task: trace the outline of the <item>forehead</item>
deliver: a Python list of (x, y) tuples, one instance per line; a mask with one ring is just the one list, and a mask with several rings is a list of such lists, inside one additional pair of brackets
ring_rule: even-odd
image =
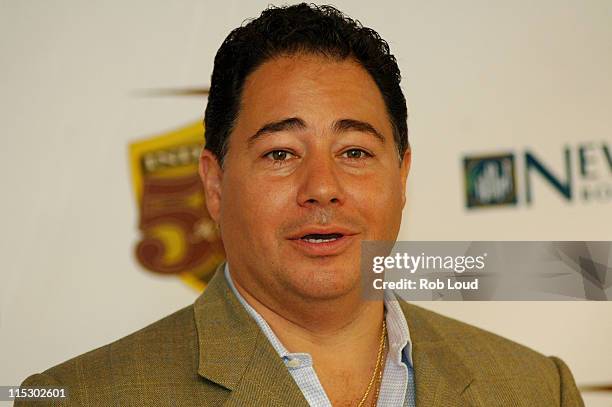
[(289, 117), (303, 117), (307, 125), (326, 125), (340, 119), (352, 119), (366, 121), (377, 127), (387, 136), (391, 137), (391, 126), (382, 95), (371, 75), (356, 61), (349, 58), (341, 60), (324, 56), (308, 54), (275, 57), (265, 62), (247, 77), (242, 94), (240, 111), (238, 117), (237, 130), (259, 125), (263, 123)]

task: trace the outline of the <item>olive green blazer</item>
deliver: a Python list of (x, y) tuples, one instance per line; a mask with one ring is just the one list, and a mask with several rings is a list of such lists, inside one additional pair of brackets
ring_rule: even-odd
[[(220, 268), (206, 290), (193, 304), (126, 337), (27, 378), (21, 386), (63, 386), (68, 388), (70, 399), (50, 404), (69, 406), (308, 406), (304, 397), (266, 337), (239, 302), (229, 287)], [(569, 369), (561, 360), (543, 355), (506, 339), (401, 301), (401, 306), (409, 326), (413, 349), (417, 407), (474, 406), (530, 406), (584, 406)], [(21, 400), (16, 406), (41, 404)]]

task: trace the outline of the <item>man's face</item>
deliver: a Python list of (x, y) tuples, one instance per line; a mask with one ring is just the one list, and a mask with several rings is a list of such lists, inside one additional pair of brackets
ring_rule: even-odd
[(304, 299), (334, 298), (360, 290), (360, 242), (364, 240), (396, 240), (405, 199), (405, 186), (410, 160), (409, 151), (401, 164), (393, 137), (392, 128), (381, 93), (371, 76), (357, 62), (310, 55), (293, 55), (269, 60), (249, 75), (245, 83), (236, 125), (229, 139), (229, 147), (222, 170), (210, 152), (203, 152), (201, 167), (209, 213), (219, 224), (233, 278), (253, 295), (287, 302), (296, 295)]

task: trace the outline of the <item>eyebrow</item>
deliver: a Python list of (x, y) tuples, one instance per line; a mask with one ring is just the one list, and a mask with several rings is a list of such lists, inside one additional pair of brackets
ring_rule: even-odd
[[(305, 122), (301, 119), (297, 117), (294, 117), (268, 123), (263, 126), (252, 135), (247, 141), (249, 147), (262, 136), (279, 132), (291, 130), (302, 130), (307, 127)], [(384, 144), (386, 140), (384, 136), (372, 125), (363, 121), (352, 119), (342, 119), (335, 122), (332, 129), (336, 132), (356, 131), (369, 134), (377, 138), (380, 142)]]
[(302, 119), (296, 117), (292, 117), (278, 121), (268, 123), (261, 127), (256, 133), (249, 137), (247, 144), (250, 146), (258, 139), (265, 135), (283, 131), (292, 130), (301, 130), (307, 127), (305, 123)]
[(385, 144), (385, 138), (375, 127), (370, 124), (366, 122), (352, 119), (343, 119), (336, 122), (333, 127), (335, 131), (340, 132), (353, 130), (358, 132), (367, 133), (377, 138), (381, 143)]

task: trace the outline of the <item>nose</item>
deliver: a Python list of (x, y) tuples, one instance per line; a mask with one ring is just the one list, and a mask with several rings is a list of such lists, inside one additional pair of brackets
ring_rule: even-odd
[(343, 186), (339, 178), (337, 169), (333, 157), (311, 156), (303, 162), (300, 177), (300, 184), (298, 192), (298, 202), (300, 206), (321, 206), (325, 207), (331, 205), (335, 206), (340, 205), (344, 202), (344, 195)]

